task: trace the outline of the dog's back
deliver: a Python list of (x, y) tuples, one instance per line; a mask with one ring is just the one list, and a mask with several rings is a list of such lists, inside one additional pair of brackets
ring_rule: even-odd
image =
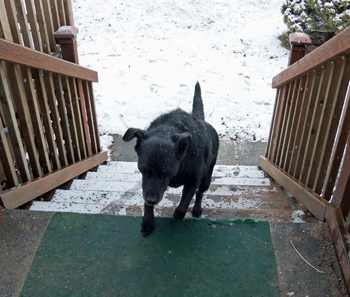
[(162, 115), (153, 121), (147, 130), (149, 136), (162, 134), (165, 138), (172, 134), (176, 134), (189, 133), (192, 137), (187, 149), (187, 152), (183, 167), (187, 172), (202, 171), (209, 171), (210, 169), (216, 161), (219, 145), (219, 138), (215, 129), (208, 123), (204, 119), (204, 110), (201, 95), (201, 91), (199, 83), (197, 81), (193, 102), (192, 111), (191, 115), (179, 108), (166, 114)]

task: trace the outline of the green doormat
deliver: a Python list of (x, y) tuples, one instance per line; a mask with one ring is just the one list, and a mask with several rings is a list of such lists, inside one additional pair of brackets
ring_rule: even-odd
[(156, 218), (156, 230), (145, 239), (140, 231), (141, 217), (114, 216), (108, 215), (87, 215), (67, 213), (56, 213), (48, 227), (27, 278), (21, 296), (51, 296), (140, 296), (144, 297), (153, 296), (163, 297), (176, 296), (181, 297), (192, 296), (279, 296), (277, 271), (268, 222), (255, 222), (251, 220), (238, 221), (197, 219), (188, 219), (180, 221), (170, 218)]

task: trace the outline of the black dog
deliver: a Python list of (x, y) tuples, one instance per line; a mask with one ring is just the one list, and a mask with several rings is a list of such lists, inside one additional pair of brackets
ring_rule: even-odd
[(173, 215), (175, 219), (180, 220), (184, 218), (191, 200), (196, 192), (196, 198), (192, 213), (192, 217), (201, 217), (201, 203), (203, 194), (210, 186), (213, 169), (216, 162), (219, 144), (218, 134), (213, 127), (204, 120), (204, 112), (200, 86), (197, 81), (193, 102), (192, 115), (180, 109), (176, 109), (155, 119), (147, 130), (129, 128), (123, 137), (123, 141), (129, 141), (136, 137), (138, 142), (135, 147), (138, 157), (138, 167), (142, 175), (143, 198), (145, 202), (144, 213), (141, 231), (145, 237), (155, 229), (154, 218), (154, 206), (160, 202), (168, 186), (175, 187), (184, 186), (181, 200)]

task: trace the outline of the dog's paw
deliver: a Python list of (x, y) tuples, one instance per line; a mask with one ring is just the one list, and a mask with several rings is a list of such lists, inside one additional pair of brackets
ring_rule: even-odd
[(186, 213), (186, 212), (181, 211), (177, 208), (176, 208), (173, 214), (173, 217), (178, 220), (181, 220), (185, 217)]
[(155, 225), (154, 220), (146, 220), (144, 219), (141, 225), (141, 232), (142, 232), (144, 237), (148, 236), (150, 234), (154, 231), (155, 227)]
[(197, 218), (201, 217), (202, 211), (201, 207), (196, 207), (194, 206), (192, 210), (192, 217)]

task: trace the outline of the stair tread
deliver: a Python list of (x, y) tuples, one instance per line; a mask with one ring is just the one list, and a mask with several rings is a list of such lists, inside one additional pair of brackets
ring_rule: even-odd
[[(238, 206), (242, 207), (242, 201), (247, 201), (245, 204), (249, 201), (263, 208), (268, 206), (264, 205), (274, 205), (273, 207), (286, 207), (289, 205), (286, 199), (290, 198), (289, 195), (281, 191), (253, 193), (245, 192), (243, 196), (237, 191), (232, 194), (233, 195), (228, 196), (212, 194), (205, 194), (203, 198), (203, 205), (217, 207), (238, 208)], [(93, 203), (108, 204), (117, 201), (126, 205), (143, 205), (142, 189), (136, 192), (106, 192), (108, 191), (101, 192), (97, 191), (57, 190), (52, 200), (54, 202), (62, 202), (69, 203), (67, 202), (80, 203)], [(180, 194), (173, 194), (166, 192), (160, 204), (161, 205), (175, 206), (179, 203), (181, 196)]]
[[(203, 218), (218, 219), (216, 218), (225, 219), (238, 219), (251, 218), (256, 220), (279, 221), (288, 221), (303, 222), (306, 220), (313, 221), (313, 218), (303, 211), (299, 209), (264, 209), (254, 208), (236, 209), (203, 207), (203, 212), (201, 217)], [(113, 203), (109, 205), (95, 204), (88, 204), (88, 203), (80, 205), (73, 203), (45, 202), (35, 202), (33, 205), (33, 210), (40, 211), (69, 212), (100, 214), (105, 214), (141, 216), (143, 215), (143, 207), (139, 205), (124, 205)], [(156, 217), (171, 217), (174, 210), (174, 207), (160, 206), (156, 206), (154, 212)], [(185, 218), (191, 218), (191, 206), (189, 208)]]
[[(128, 191), (136, 189), (141, 187), (141, 177), (138, 181), (136, 180), (127, 181), (127, 180), (122, 181), (120, 180), (110, 180), (96, 179), (80, 180), (78, 179), (74, 180), (71, 186), (71, 189), (78, 190), (98, 190), (102, 191), (107, 189), (110, 191)], [(224, 177), (219, 178), (213, 178), (211, 186), (216, 185), (239, 186), (270, 186), (271, 184), (270, 179), (266, 178), (244, 178)]]
[[(273, 221), (280, 220), (294, 221), (297, 214), (303, 213), (298, 202), (279, 186), (273, 186), (262, 170), (254, 166), (215, 165), (211, 186), (204, 195), (202, 203), (203, 209), (203, 217), (214, 218), (228, 218), (232, 219), (249, 217), (255, 219), (261, 219)], [(97, 168), (97, 172), (88, 172), (85, 180), (75, 179), (71, 185), (70, 190), (63, 190), (57, 189), (51, 201), (47, 202), (34, 201), (30, 209), (43, 211), (89, 213), (105, 213), (123, 215), (143, 215), (143, 197), (141, 183), (142, 177), (137, 168), (137, 162), (111, 162)], [(180, 201), (183, 187), (175, 188), (169, 187), (159, 205), (155, 207), (155, 216), (172, 216), (173, 211)], [(190, 216), (190, 210), (194, 203), (194, 198), (190, 204), (188, 216)]]

